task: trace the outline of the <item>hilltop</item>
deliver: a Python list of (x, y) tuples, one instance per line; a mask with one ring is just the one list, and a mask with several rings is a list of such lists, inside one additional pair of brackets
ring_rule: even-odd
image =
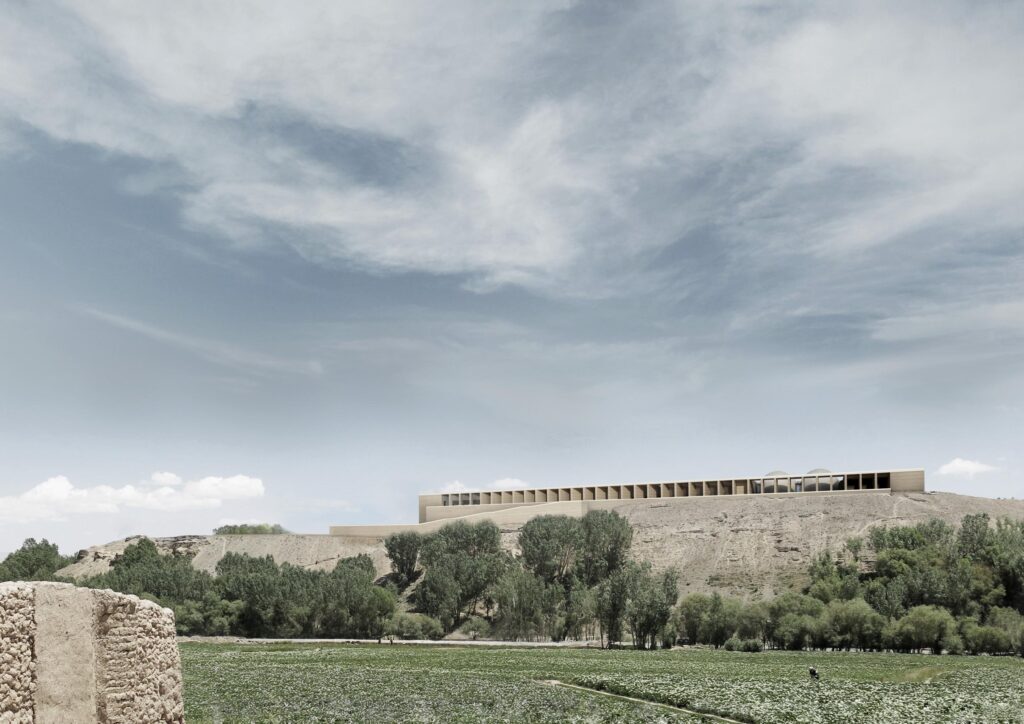
[[(633, 554), (659, 568), (674, 566), (680, 571), (680, 586), (683, 593), (713, 589), (740, 595), (762, 594), (768, 596), (806, 581), (809, 559), (822, 550), (838, 550), (848, 538), (864, 534), (873, 525), (906, 525), (935, 517), (956, 524), (965, 514), (978, 513), (1024, 519), (1024, 500), (1003, 500), (943, 493), (879, 494), (861, 495), (804, 495), (788, 497), (746, 496), (624, 501), (613, 509), (628, 519), (634, 528)], [(313, 569), (332, 569), (339, 559), (364, 553), (371, 557), (380, 576), (389, 570), (382, 542), (378, 539), (323, 535), (282, 534), (278, 535), (195, 535), (153, 539), (161, 553), (190, 555), (195, 568), (212, 572), (220, 559), (229, 552), (259, 556), (272, 555), (275, 560)], [(80, 552), (76, 561), (57, 574), (77, 579), (106, 572), (113, 560), (138, 537), (92, 547)], [(518, 526), (502, 526), (503, 542), (514, 551)]]

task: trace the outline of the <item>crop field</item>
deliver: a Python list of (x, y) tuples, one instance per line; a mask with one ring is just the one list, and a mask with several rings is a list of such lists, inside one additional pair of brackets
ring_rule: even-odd
[[(565, 721), (696, 722), (708, 719), (672, 706), (749, 722), (1024, 722), (1024, 661), (1018, 658), (927, 656), (889, 654), (777, 652), (749, 654), (697, 649), (653, 651), (380, 645), (182, 643), (181, 647), (185, 680), (186, 717), (189, 722), (384, 722)], [(821, 681), (811, 681), (807, 667), (814, 665), (819, 670)], [(585, 690), (556, 685), (552, 681), (582, 686)], [(646, 700), (631, 701), (608, 693)]]

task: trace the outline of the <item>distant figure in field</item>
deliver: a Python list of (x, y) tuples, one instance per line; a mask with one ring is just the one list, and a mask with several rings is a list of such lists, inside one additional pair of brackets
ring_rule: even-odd
[(815, 667), (811, 666), (809, 669), (809, 674), (811, 678), (815, 681), (819, 681), (819, 675)]

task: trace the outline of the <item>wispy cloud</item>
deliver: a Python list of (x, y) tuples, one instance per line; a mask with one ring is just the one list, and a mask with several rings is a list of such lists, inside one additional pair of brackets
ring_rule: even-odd
[(280, 373), (313, 376), (323, 373), (322, 365), (317, 361), (303, 361), (272, 356), (234, 346), (226, 343), (171, 331), (142, 321), (92, 308), (85, 307), (78, 310), (83, 314), (113, 326), (190, 353), (208, 362), (240, 371), (263, 374), (270, 373)]
[(286, 8), (217, 5), (128, 7), (96, 1), (57, 11), (29, 5), (5, 13), (0, 25), (0, 118), (38, 129), (54, 137), (180, 168), (172, 184), (150, 188), (178, 196), (188, 222), (217, 232), (241, 249), (285, 242), (316, 264), (354, 263), (380, 269), (469, 274), (474, 289), (514, 283), (554, 294), (609, 295), (675, 279), (650, 258), (711, 230), (733, 249), (814, 257), (858, 254), (874, 246), (925, 246), (932, 255), (948, 253), (920, 232), (962, 237), (1024, 225), (1024, 153), (1017, 130), (1024, 124), (1024, 101), (1015, 78), (1024, 63), (1024, 18), (1002, 5), (944, 2), (821, 4), (769, 11), (757, 3), (723, 9), (717, 2), (620, 8), (575, 4), (517, 3), (515, 9), (456, 2), (442, 8), (394, 10), (312, 2)]

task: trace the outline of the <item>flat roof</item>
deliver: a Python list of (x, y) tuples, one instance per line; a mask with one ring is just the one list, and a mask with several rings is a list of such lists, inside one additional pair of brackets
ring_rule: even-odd
[(495, 488), (473, 489), (458, 491), (420, 493), (419, 497), (484, 493), (520, 492), (530, 490), (551, 490), (598, 487), (616, 487), (638, 485), (651, 485), (761, 480), (790, 480), (798, 478), (813, 478), (883, 473), (903, 473), (907, 472), (924, 473), (924, 468), (879, 469), (852, 471), (832, 471), (821, 473), (813, 473), (809, 472), (797, 474), (741, 476), (732, 476), (712, 478), (681, 480), (644, 481), (621, 483), (591, 483), (568, 485), (535, 486), (499, 489)]

